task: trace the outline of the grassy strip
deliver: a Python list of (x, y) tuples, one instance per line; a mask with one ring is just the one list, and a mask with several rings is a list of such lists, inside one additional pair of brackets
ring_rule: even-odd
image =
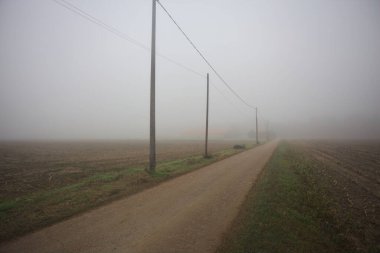
[(157, 184), (163, 181), (188, 172), (226, 158), (242, 151), (240, 150), (228, 149), (215, 153), (211, 158), (203, 158), (203, 156), (193, 156), (177, 160), (162, 162), (157, 165), (156, 173), (152, 174), (148, 174), (143, 167), (127, 168), (122, 169), (118, 168), (105, 172), (96, 174), (86, 178), (76, 183), (57, 188), (46, 190), (14, 199), (0, 201), (0, 241), (5, 241), (26, 233), (49, 225), (84, 211), (132, 194)]
[(286, 143), (281, 143), (270, 161), (267, 165), (256, 186), (251, 189), (241, 210), (230, 230), (225, 236), (217, 252), (222, 253), (231, 252), (235, 253), (264, 252), (268, 253), (275, 252), (355, 252), (351, 249), (348, 249), (341, 232), (336, 229), (336, 221), (331, 212), (332, 200), (325, 190), (326, 184), (315, 164), (293, 148)]

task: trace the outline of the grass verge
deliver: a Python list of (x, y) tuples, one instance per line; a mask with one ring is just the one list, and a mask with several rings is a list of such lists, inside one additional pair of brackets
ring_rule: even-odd
[(0, 242), (12, 239), (26, 233), (52, 224), (80, 213), (109, 202), (132, 194), (153, 186), (163, 181), (205, 166), (229, 157), (242, 151), (231, 148), (214, 153), (211, 157), (205, 158), (202, 156), (193, 156), (176, 160), (162, 162), (158, 163), (155, 174), (148, 174), (143, 167), (137, 167), (117, 168), (93, 175), (71, 184), (38, 192), (13, 199), (0, 200)]
[(287, 143), (281, 143), (256, 184), (248, 194), (239, 214), (224, 237), (222, 243), (217, 252), (222, 253), (239, 253), (306, 252), (356, 252), (346, 243), (343, 233), (336, 225), (338, 221), (333, 213), (335, 203), (326, 190), (328, 186), (315, 163)]

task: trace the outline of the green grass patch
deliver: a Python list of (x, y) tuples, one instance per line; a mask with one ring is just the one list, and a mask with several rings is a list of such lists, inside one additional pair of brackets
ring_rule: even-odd
[(198, 156), (194, 156), (176, 160), (160, 163), (157, 165), (156, 172), (151, 175), (155, 178), (167, 178), (172, 177), (176, 175), (180, 175), (198, 168), (203, 167), (220, 160), (230, 156), (237, 153), (242, 152), (239, 150), (232, 149), (228, 149), (216, 153), (206, 158), (200, 155)]
[(5, 201), (1, 202), (0, 205), (0, 214), (8, 211), (9, 210), (14, 208), (17, 207), (18, 202), (16, 198), (15, 200)]
[(285, 142), (281, 143), (264, 170), (256, 185), (252, 188), (247, 197), (238, 216), (233, 223), (229, 232), (225, 234), (223, 241), (217, 252), (222, 253), (237, 253), (312, 252), (353, 252), (346, 248), (344, 240), (339, 236), (340, 232), (335, 229), (335, 220), (328, 210), (332, 200), (324, 189), (324, 183), (319, 174), (315, 164)]

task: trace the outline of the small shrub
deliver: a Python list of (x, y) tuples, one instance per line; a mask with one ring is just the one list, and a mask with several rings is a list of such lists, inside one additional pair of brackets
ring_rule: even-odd
[(243, 144), (244, 145), (237, 144), (232, 147), (235, 149), (244, 149), (247, 147)]

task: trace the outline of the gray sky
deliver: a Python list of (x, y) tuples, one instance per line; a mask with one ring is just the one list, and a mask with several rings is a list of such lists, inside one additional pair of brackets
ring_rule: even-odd
[[(289, 137), (338, 138), (380, 138), (380, 1), (352, 0), (233, 0), (161, 0), (178, 22), (208, 59), (237, 92), (249, 103), (260, 108), (260, 128), (265, 128), (264, 119), (270, 121), (270, 126), (281, 136)], [(149, 98), (150, 52), (122, 39), (62, 7), (52, 0), (0, 0), (0, 139), (148, 138), (149, 124)], [(157, 138), (202, 138), (205, 121), (205, 79), (159, 57), (157, 61)], [(228, 130), (237, 129), (246, 132), (254, 126), (254, 111), (243, 104), (227, 90), (196, 53), (161, 9), (157, 5), (157, 51), (203, 74), (210, 72), (211, 82), (210, 129), (213, 137)], [(151, 12), (151, 0), (66, 0), (146, 45), (150, 46)]]

